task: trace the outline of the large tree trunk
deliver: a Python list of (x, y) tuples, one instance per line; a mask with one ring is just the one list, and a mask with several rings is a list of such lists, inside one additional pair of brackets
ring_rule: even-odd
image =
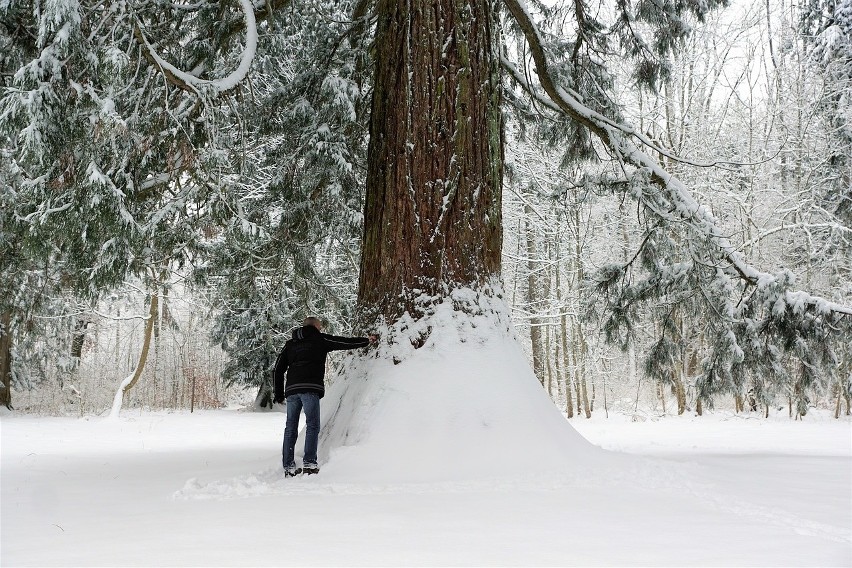
[(12, 360), (11, 355), (12, 344), (11, 321), (11, 311), (4, 311), (0, 317), (0, 405), (10, 409), (12, 408), (11, 399), (11, 364)]
[(415, 316), (413, 299), (424, 293), (434, 297), (446, 294), (448, 288), (477, 287), (500, 274), (501, 250), (502, 129), (499, 88), (499, 24), (495, 7), (491, 0), (378, 0), (375, 45), (376, 69), (370, 126), (363, 242), (358, 299), (366, 321), (381, 316), (391, 324), (407, 310)]

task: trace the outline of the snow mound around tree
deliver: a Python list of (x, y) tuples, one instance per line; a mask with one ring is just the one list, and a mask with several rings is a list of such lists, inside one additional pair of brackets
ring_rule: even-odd
[[(322, 402), (323, 419), (319, 457), (325, 478), (344, 477), (349, 481), (394, 482), (439, 482), (447, 480), (480, 479), (512, 475), (577, 472), (605, 459), (604, 454), (574, 430), (552, 402), (533, 373), (516, 338), (504, 303), (496, 293), (458, 290), (438, 303), (424, 297), (426, 316), (415, 321), (407, 317), (383, 332), (379, 347), (360, 354), (351, 354), (344, 371), (332, 384)], [(418, 350), (411, 346), (426, 337), (425, 342)]]

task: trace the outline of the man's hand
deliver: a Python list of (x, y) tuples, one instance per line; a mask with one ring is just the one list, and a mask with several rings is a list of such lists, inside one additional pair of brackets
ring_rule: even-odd
[(285, 402), (285, 398), (281, 396), (276, 395), (274, 398), (274, 402), (277, 404), (282, 404)]
[(376, 333), (372, 333), (368, 336), (371, 345), (372, 344), (376, 344), (378, 341), (379, 337)]

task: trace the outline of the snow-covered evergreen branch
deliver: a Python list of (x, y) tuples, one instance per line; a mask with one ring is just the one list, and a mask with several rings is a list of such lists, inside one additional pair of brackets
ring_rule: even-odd
[(160, 57), (143, 32), (138, 20), (134, 24), (134, 35), (143, 47), (143, 51), (147, 59), (154, 65), (160, 69), (171, 83), (185, 90), (195, 91), (202, 87), (208, 87), (217, 93), (226, 92), (236, 87), (247, 75), (255, 55), (258, 41), (255, 11), (255, 7), (250, 0), (241, 0), (241, 6), (244, 12), (246, 36), (246, 43), (239, 66), (232, 72), (222, 79), (210, 80), (201, 79), (194, 73), (181, 70)]
[[(640, 197), (641, 202), (662, 217), (675, 216), (714, 247), (727, 263), (722, 269), (725, 273), (734, 275), (749, 285), (760, 290), (768, 290), (780, 281), (789, 282), (789, 275), (786, 270), (774, 275), (760, 270), (747, 262), (723, 232), (718, 222), (707, 208), (699, 204), (682, 182), (642, 149), (633, 139), (658, 151), (660, 148), (630, 126), (614, 121), (585, 105), (576, 97), (557, 84), (551, 74), (542, 36), (521, 0), (504, 0), (527, 40), (540, 84), (546, 96), (541, 95), (526, 78), (507, 58), (503, 57), (503, 66), (517, 83), (547, 107), (567, 116), (592, 131), (623, 164), (629, 164), (647, 172), (649, 179), (659, 190), (652, 200)], [(823, 314), (832, 313), (852, 316), (852, 308), (802, 291), (786, 290), (779, 299), (795, 310), (811, 309)]]

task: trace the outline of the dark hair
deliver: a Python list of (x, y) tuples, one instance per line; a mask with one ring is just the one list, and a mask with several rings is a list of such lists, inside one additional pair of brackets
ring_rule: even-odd
[(322, 326), (322, 320), (318, 318), (313, 316), (308, 316), (310, 317), (305, 318), (302, 324), (304, 326), (312, 326), (318, 328)]

